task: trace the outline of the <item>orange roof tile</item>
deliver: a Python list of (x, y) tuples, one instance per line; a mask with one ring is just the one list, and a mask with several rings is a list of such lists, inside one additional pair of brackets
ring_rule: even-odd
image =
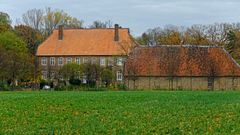
[(236, 62), (227, 52), (224, 48), (215, 46), (182, 46), (167, 46), (145, 47), (137, 47), (131, 52), (129, 57), (125, 64), (125, 76), (240, 76), (240, 66)]
[(131, 39), (129, 32), (129, 30), (125, 28), (120, 28), (119, 31), (119, 36), (120, 38), (118, 42), (114, 41), (114, 28), (110, 28), (108, 29), (65, 29), (63, 33), (63, 40), (58, 40), (58, 30), (54, 30), (53, 32), (48, 39), (39, 46), (36, 55), (39, 56), (53, 56), (60, 55), (62, 56), (67, 55), (65, 56), (74, 55), (122, 55), (127, 53), (130, 51), (130, 47), (133, 45), (133, 41)]

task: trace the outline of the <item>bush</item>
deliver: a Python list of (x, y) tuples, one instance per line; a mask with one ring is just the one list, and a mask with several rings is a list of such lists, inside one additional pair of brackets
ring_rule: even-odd
[(11, 87), (6, 83), (0, 83), (0, 91), (7, 91), (11, 90)]
[(72, 78), (72, 79), (69, 80), (69, 83), (72, 85), (78, 85), (78, 87), (81, 83), (81, 80)]
[(117, 86), (118, 90), (127, 90), (127, 86), (124, 84), (118, 84)]

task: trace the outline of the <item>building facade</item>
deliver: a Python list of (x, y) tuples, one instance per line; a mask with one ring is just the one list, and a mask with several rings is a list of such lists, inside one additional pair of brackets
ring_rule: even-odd
[(163, 46), (147, 47), (137, 47), (133, 49), (128, 58), (125, 64), (125, 84), (131, 89), (165, 89), (202, 90), (231, 90), (240, 89), (240, 67), (237, 63), (228, 53), (224, 48), (215, 46), (195, 46), (187, 45), (183, 46), (179, 45), (177, 46), (173, 46), (161, 45)]
[(41, 44), (38, 48), (36, 55), (38, 59), (39, 66), (41, 70), (42, 79), (48, 79), (61, 78), (58, 74), (59, 69), (64, 65), (69, 63), (84, 64), (97, 64), (103, 67), (112, 67), (116, 77), (116, 81), (123, 82), (123, 64), (132, 47), (134, 46), (134, 43), (130, 36), (129, 29), (120, 27), (116, 24), (114, 28), (94, 29), (65, 29), (65, 31), (63, 26), (59, 26), (59, 29), (54, 30), (47, 40)]

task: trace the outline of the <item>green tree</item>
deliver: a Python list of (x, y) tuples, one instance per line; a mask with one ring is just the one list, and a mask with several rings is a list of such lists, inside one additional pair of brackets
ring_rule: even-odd
[(24, 25), (17, 25), (19, 26), (15, 26), (15, 30), (17, 35), (27, 44), (27, 47), (31, 54), (35, 55), (38, 45), (43, 41), (43, 35), (38, 31), (28, 26)]
[(9, 24), (10, 26), (11, 22), (10, 17), (7, 13), (1, 12), (0, 13), (0, 25), (3, 24)]
[(10, 26), (11, 22), (9, 15), (6, 13), (0, 12), (0, 33), (5, 32), (11, 30), (11, 24)]
[(3, 56), (5, 59), (4, 63), (1, 64), (5, 67), (0, 67), (6, 70), (2, 70), (4, 71), (6, 76), (4, 76), (5, 81), (6, 80), (10, 80), (12, 86), (14, 86), (18, 85), (18, 82), (22, 80), (25, 80), (31, 73), (32, 61), (31, 57), (29, 57), (28, 49), (26, 48), (26, 44), (15, 34), (12, 32), (6, 32), (0, 34), (0, 42), (1, 48), (4, 48), (5, 53), (6, 51), (7, 56)]
[(100, 76), (102, 68), (98, 65), (94, 64), (84, 64), (83, 67), (83, 73), (84, 79), (86, 79), (88, 85), (96, 85), (96, 81), (97, 83), (100, 79)]
[(73, 79), (79, 79), (80, 76), (81, 78), (83, 70), (83, 66), (81, 65), (79, 65), (75, 63), (68, 63), (70, 64), (65, 64), (60, 70), (60, 72), (59, 72), (62, 77), (66, 80)]
[(104, 71), (101, 72), (101, 79), (103, 83), (104, 83), (106, 87), (110, 85), (112, 83), (114, 76), (114, 75), (111, 69), (106, 68), (102, 70)]

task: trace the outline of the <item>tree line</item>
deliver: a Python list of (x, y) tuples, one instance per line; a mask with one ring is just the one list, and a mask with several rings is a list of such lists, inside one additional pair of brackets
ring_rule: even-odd
[(225, 47), (229, 52), (236, 60), (240, 59), (240, 27), (240, 23), (214, 23), (216, 24), (204, 25), (193, 25), (189, 27), (181, 27), (172, 25), (168, 25), (164, 27), (158, 27), (150, 29), (149, 29), (145, 32), (139, 37), (135, 39), (142, 45), (152, 46), (159, 45), (209, 45), (213, 45)]

